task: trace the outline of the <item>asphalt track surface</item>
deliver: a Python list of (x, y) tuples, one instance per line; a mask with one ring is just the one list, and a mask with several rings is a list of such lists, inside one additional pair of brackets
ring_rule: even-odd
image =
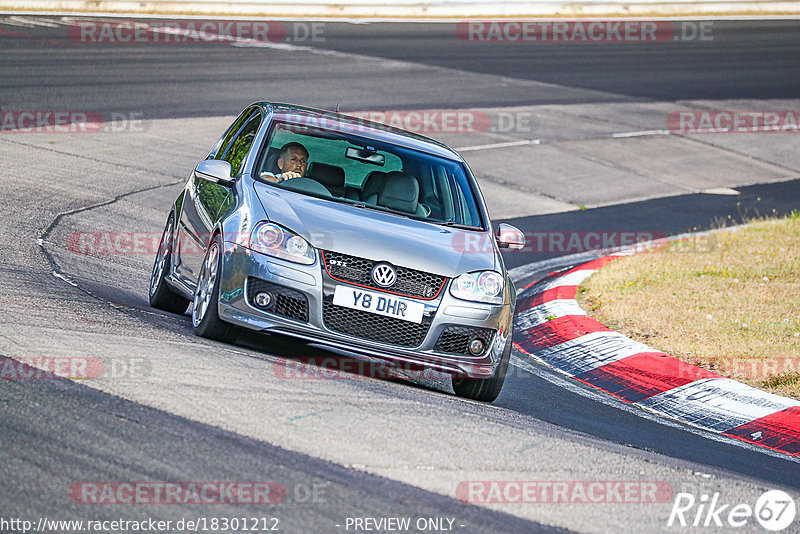
[[(796, 52), (800, 44), (797, 21), (714, 21), (712, 40), (641, 44), (625, 43), (557, 44), (481, 43), (459, 40), (455, 24), (326, 24), (321, 33), (324, 41), (294, 40), (290, 44), (453, 69), (454, 78), (429, 79), (424, 70), (393, 75), (352, 64), (348, 70), (334, 69), (335, 62), (311, 65), (268, 55), (261, 48), (195, 45), (181, 46), (174, 43), (138, 43), (94, 44), (71, 40), (64, 28), (5, 26), (1, 103), (4, 108), (21, 109), (46, 102), (62, 104), (67, 109), (143, 112), (153, 118), (228, 115), (237, 113), (242, 101), (292, 99), (292, 103), (345, 110), (482, 107), (568, 103), (749, 99), (794, 99), (800, 91), (800, 58)], [(527, 85), (461, 83), (463, 72), (541, 83), (534, 92)], [(385, 90), (401, 84), (406, 88), (401, 94)]]
[[(0, 380), (0, 461), (3, 467), (0, 507), (3, 517), (81, 519), (258, 515), (280, 516), (283, 532), (338, 532), (346, 517), (453, 517), (464, 532), (540, 532), (560, 527), (580, 532), (668, 531), (669, 502), (643, 510), (631, 505), (514, 505), (487, 507), (457, 501), (454, 487), (462, 480), (665, 480), (676, 489), (718, 491), (730, 502), (752, 502), (764, 489), (783, 488), (798, 496), (800, 464), (785, 457), (652, 417), (566, 380), (543, 366), (514, 367), (500, 398), (490, 406), (458, 400), (442, 383), (370, 380), (277, 381), (275, 370), (302, 355), (331, 355), (296, 343), (246, 333), (231, 347), (194, 338), (188, 317), (156, 313), (145, 302), (151, 257), (100, 257), (75, 255), (63, 246), (70, 232), (83, 229), (160, 229), (169, 204), (202, 151), (246, 103), (263, 98), (342, 109), (507, 108), (545, 106), (586, 106), (599, 112), (694, 100), (785, 110), (800, 88), (800, 30), (796, 21), (715, 22), (713, 42), (669, 43), (622, 48), (609, 45), (478, 45), (457, 40), (452, 25), (378, 24), (326, 24), (324, 42), (300, 43), (318, 51), (220, 45), (139, 44), (92, 46), (70, 41), (62, 24), (0, 25), (0, 108), (5, 109), (84, 109), (102, 113), (140, 113), (155, 126), (141, 137), (109, 134), (94, 141), (31, 135), (1, 137), (3, 221), (0, 353), (6, 357), (91, 354), (116, 359), (144, 356), (154, 369), (150, 376), (88, 384), (59, 380)], [(687, 191), (642, 199), (620, 190), (580, 211), (581, 196), (556, 199), (573, 210), (543, 210), (504, 218), (530, 232), (545, 228), (661, 231), (669, 235), (761, 214), (782, 214), (798, 207), (800, 173), (789, 149), (795, 140), (760, 140), (749, 156), (736, 140), (708, 141), (708, 149), (769, 164), (770, 180), (726, 184), (740, 191), (738, 197)], [(288, 487), (287, 501), (272, 508), (77, 504), (66, 496), (75, 481), (132, 481), (276, 480)], [(548, 251), (533, 255), (507, 255), (509, 268), (559, 256)], [(581, 130), (566, 117), (554, 129), (580, 140)], [(318, 501), (308, 501), (306, 487), (323, 487)], [(51, 275), (52, 269), (72, 280), (76, 287)], [(522, 285), (548, 272), (529, 272)], [(517, 184), (542, 191), (546, 184)], [(43, 248), (35, 241), (48, 228)]]

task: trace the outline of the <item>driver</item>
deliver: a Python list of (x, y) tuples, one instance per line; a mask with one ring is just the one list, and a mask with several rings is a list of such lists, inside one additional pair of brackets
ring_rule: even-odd
[(309, 153), (305, 147), (300, 143), (296, 142), (289, 142), (281, 147), (277, 161), (277, 165), (281, 172), (276, 175), (269, 173), (262, 174), (262, 177), (277, 183), (290, 179), (304, 176), (308, 165)]

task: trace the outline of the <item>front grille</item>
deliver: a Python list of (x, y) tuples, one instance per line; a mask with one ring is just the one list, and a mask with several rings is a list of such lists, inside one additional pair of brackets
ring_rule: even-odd
[(365, 339), (406, 347), (416, 347), (422, 344), (430, 325), (425, 323), (420, 324), (335, 305), (329, 302), (323, 302), (323, 319), (326, 327), (330, 330)]
[[(291, 319), (303, 322), (308, 322), (308, 301), (306, 295), (300, 292), (257, 278), (249, 277), (247, 281), (247, 298), (250, 305), (258, 309)], [(271, 294), (273, 298), (272, 302), (266, 307), (258, 306), (255, 302), (255, 296), (260, 292), (267, 292)]]
[(448, 326), (441, 334), (434, 348), (435, 351), (440, 352), (473, 356), (468, 349), (469, 342), (474, 339), (480, 339), (484, 342), (485, 348), (483, 354), (485, 354), (495, 333), (494, 329), (458, 326)]
[(446, 279), (445, 277), (399, 266), (394, 266), (397, 273), (397, 281), (391, 288), (383, 288), (375, 284), (372, 280), (370, 274), (373, 267), (378, 261), (346, 255), (330, 251), (323, 251), (324, 262), (329, 275), (336, 280), (357, 284), (383, 291), (389, 291), (407, 296), (426, 299), (431, 299), (436, 297), (440, 291)]

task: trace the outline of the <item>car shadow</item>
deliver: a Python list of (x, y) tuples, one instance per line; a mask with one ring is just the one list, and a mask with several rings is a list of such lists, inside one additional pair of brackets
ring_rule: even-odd
[(242, 330), (236, 341), (237, 346), (273, 356), (282, 359), (274, 365), (275, 376), (279, 378), (304, 380), (377, 380), (399, 382), (411, 387), (437, 392), (453, 394), (449, 374), (417, 366), (399, 366), (382, 359), (357, 356), (344, 350), (337, 350), (315, 343), (305, 341), (282, 335)]

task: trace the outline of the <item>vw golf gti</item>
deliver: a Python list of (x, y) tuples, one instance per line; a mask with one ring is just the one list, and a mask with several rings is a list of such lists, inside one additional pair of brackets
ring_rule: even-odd
[(524, 247), (523, 233), (508, 224), (492, 225), (483, 197), (465, 160), (443, 143), (412, 133), (335, 112), (261, 101), (245, 108), (195, 170), (171, 207), (152, 272), (148, 299), (153, 307), (182, 314), (192, 305), (192, 324), (197, 335), (222, 341), (233, 341), (239, 328), (289, 336), (400, 366), (437, 370), (452, 376), (453, 390), (460, 396), (490, 403), (500, 394), (509, 362), (516, 292), (503, 263), (499, 249)]

